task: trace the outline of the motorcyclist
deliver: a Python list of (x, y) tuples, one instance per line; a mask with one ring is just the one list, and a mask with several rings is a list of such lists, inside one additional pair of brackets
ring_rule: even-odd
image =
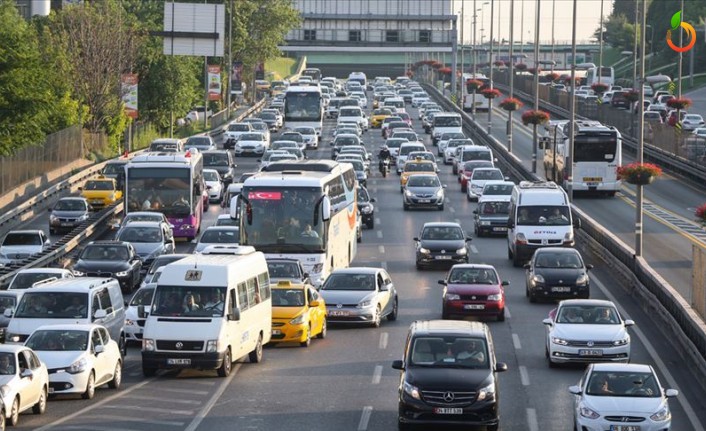
[(383, 170), (385, 160), (390, 161), (391, 159), (391, 154), (387, 145), (383, 145), (379, 153), (379, 169), (381, 173)]

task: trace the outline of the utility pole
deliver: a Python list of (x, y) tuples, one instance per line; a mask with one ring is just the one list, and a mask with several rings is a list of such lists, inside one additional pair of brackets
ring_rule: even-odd
[[(681, 98), (682, 96), (682, 73), (683, 57), (683, 53), (679, 51), (678, 64), (678, 97)], [(684, 31), (680, 26), (679, 32), (680, 38), (679, 36), (680, 47), (683, 46), (683, 35)], [(680, 11), (681, 11), (681, 15), (683, 18), (684, 10), (684, 0), (681, 0)], [(693, 54), (693, 48), (692, 50), (692, 56)]]
[(634, 42), (633, 55), (634, 59), (633, 64), (633, 89), (637, 89), (636, 85), (637, 77), (637, 56), (638, 46), (637, 42), (638, 36), (638, 21), (639, 17), (638, 10), (638, 0), (635, 0), (635, 11), (634, 9), (635, 17), (634, 24), (635, 28), (634, 37)]
[[(477, 22), (477, 15), (476, 0), (473, 0), (473, 26), (472, 49), (472, 59), (473, 63), (472, 68), (473, 79), (476, 80), (477, 68), (477, 48), (476, 44)], [(472, 97), (472, 116), (475, 121), (476, 107), (476, 101), (475, 99), (476, 95), (476, 91), (474, 91)]]
[(575, 105), (576, 55), (576, 38), (577, 16), (577, 0), (573, 0), (573, 15), (572, 38), (572, 53), (571, 76), (570, 112), (569, 125), (569, 138), (568, 161), (565, 167), (567, 171), (567, 192), (570, 202), (573, 202), (573, 174), (574, 154), (575, 132)]
[[(490, 31), (490, 39), (489, 62), (489, 69), (490, 67), (489, 76), (489, 84), (491, 89), (494, 88), (493, 79), (493, 41), (493, 32), (494, 28), (493, 24), (494, 6), (495, 0), (491, 0), (491, 8)], [(492, 121), (492, 110), (489, 104), (488, 115), (488, 122), (487, 133), (491, 135)]]
[[(535, 29), (534, 52), (534, 66), (535, 70), (534, 77), (534, 110), (539, 111), (539, 44), (540, 22), (540, 0), (536, 0), (536, 12)], [(533, 173), (536, 173), (537, 169), (537, 159), (538, 143), (537, 128), (536, 124), (533, 128), (533, 143), (532, 166)]]
[[(451, 76), (450, 86), (452, 93), (455, 93), (457, 89), (457, 77), (456, 75), (458, 55), (458, 41), (457, 20), (454, 15), (453, 26), (452, 53), (452, 57), (451, 59), (452, 63), (451, 68), (452, 71)], [(443, 85), (442, 86), (442, 93), (444, 92)], [(458, 97), (458, 94), (455, 95)]]
[(520, 41), (520, 53), (523, 54), (524, 52), (524, 1), (520, 0), (521, 6), (521, 18)]
[(465, 40), (464, 36), (465, 18), (465, 2), (461, 2), (461, 28), (460, 32), (461, 36), (461, 77), (459, 89), (459, 93), (460, 97), (458, 98), (459, 102), (459, 106), (463, 107), (463, 91), (462, 87), (464, 84), (463, 79), (463, 75), (465, 63)]
[(602, 74), (603, 46), (603, 34), (604, 30), (603, 21), (603, 8), (604, 4), (603, 0), (601, 0), (600, 13), (600, 28), (599, 39), (600, 37), (599, 44), (599, 56), (598, 79), (598, 83), (601, 83)]
[[(644, 89), (645, 75), (645, 44), (646, 40), (645, 31), (641, 31), (640, 79), (639, 117), (638, 122), (639, 126), (638, 135), (637, 163), (643, 164), (644, 139), (644, 103), (645, 93)], [(643, 186), (639, 183), (636, 187), (636, 211), (635, 234), (635, 256), (638, 257), (642, 255), (643, 211)], [(641, 25), (644, 30), (646, 23), (646, 0), (642, 0), (642, 8), (643, 6)]]
[(228, 53), (227, 76), (228, 81), (227, 84), (227, 116), (230, 120), (231, 112), (231, 99), (232, 87), (231, 89), (232, 81), (232, 69), (233, 65), (232, 58), (232, 30), (234, 14), (234, 0), (230, 0), (230, 14), (228, 14), (229, 18), (229, 36)]
[[(513, 54), (514, 40), (514, 0), (511, 0), (510, 7), (510, 36), (509, 57), (510, 64), (509, 68), (510, 88), (510, 92), (509, 97), (513, 97), (514, 93), (514, 58)], [(507, 136), (507, 148), (510, 153), (512, 153), (513, 147), (512, 137), (513, 127), (513, 111), (508, 111)], [(489, 102), (489, 109), (492, 109), (492, 99)]]
[(554, 66), (556, 62), (555, 59), (555, 53), (554, 49), (555, 43), (555, 12), (556, 0), (552, 0), (552, 33), (551, 40), (552, 38), (551, 57), (552, 62), (551, 67), (551, 71), (553, 74), (554, 70)]

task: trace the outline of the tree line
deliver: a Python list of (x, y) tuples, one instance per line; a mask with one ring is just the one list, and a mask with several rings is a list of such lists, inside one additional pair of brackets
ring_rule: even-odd
[[(22, 147), (41, 144), (46, 135), (77, 124), (92, 132), (107, 134), (112, 144), (119, 143), (130, 120), (123, 112), (121, 89), (121, 74), (134, 72), (139, 78), (139, 120), (149, 122), (162, 131), (169, 130), (172, 112), (182, 116), (195, 104), (203, 103), (204, 79), (204, 57), (168, 56), (162, 53), (162, 38), (149, 35), (163, 28), (164, 0), (105, 0), (68, 4), (46, 17), (34, 17), (29, 22), (22, 19), (13, 0), (0, 0), (0, 88), (0, 156), (10, 155)], [(276, 57), (287, 32), (300, 22), (299, 12), (293, 8), (291, 0), (221, 0), (208, 3), (226, 3), (226, 19), (232, 19), (232, 59), (242, 61), (247, 72), (257, 63)], [(208, 58), (209, 64), (221, 64), (225, 72), (227, 58)], [(230, 40), (225, 37), (226, 51)]]

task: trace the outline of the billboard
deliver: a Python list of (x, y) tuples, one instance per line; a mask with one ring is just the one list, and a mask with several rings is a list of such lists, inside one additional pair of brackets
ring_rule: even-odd
[(243, 94), (243, 81), (242, 83), (244, 65), (241, 61), (237, 61), (232, 63), (231, 84), (231, 94)]
[(183, 3), (164, 2), (164, 27), (163, 53), (167, 55), (211, 56), (222, 57), (224, 52), (225, 4)]
[(265, 66), (264, 62), (259, 62), (255, 67), (255, 79), (258, 80), (264, 80), (265, 78)]
[(221, 67), (218, 65), (208, 65), (208, 100), (220, 100), (222, 91), (221, 86)]
[(121, 90), (125, 113), (129, 118), (137, 119), (138, 115), (138, 76), (135, 74), (123, 74), (121, 77)]

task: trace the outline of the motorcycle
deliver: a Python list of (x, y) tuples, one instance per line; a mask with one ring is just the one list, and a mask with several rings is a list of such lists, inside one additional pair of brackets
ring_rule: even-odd
[(379, 166), (380, 172), (384, 178), (386, 177), (389, 171), (390, 167), (390, 160), (387, 156), (386, 158), (380, 160)]

